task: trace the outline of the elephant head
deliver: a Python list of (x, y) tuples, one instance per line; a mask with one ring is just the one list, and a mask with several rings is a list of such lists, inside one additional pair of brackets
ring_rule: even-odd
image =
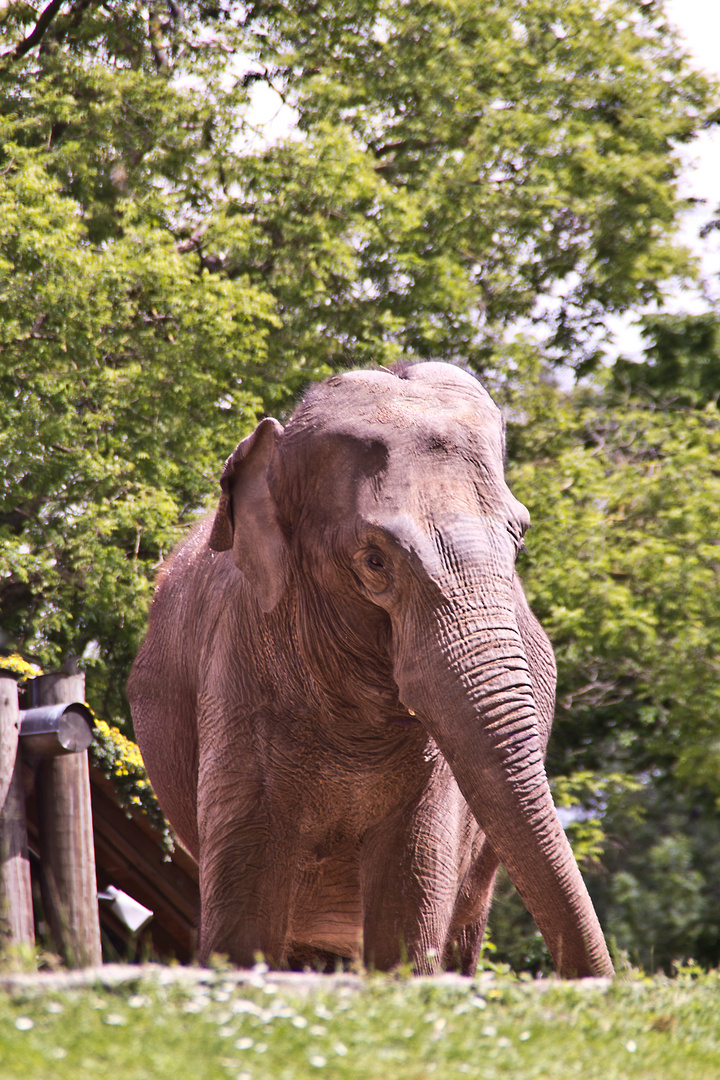
[(528, 607), (514, 567), (529, 520), (527, 510), (512, 495), (504, 480), (504, 434), (501, 414), (476, 379), (449, 364), (429, 363), (339, 375), (312, 389), (284, 430), (275, 420), (264, 420), (230, 457), (222, 477), (223, 494), (209, 545), (217, 551), (230, 548), (268, 618), (294, 618), (303, 656), (337, 715), (355, 709), (355, 723), (418, 723), (431, 733), (471, 810), (542, 932), (558, 970), (569, 977), (611, 973), (612, 967), (595, 913), (554, 807), (544, 767), (544, 753), (554, 705), (555, 668), (551, 647)]

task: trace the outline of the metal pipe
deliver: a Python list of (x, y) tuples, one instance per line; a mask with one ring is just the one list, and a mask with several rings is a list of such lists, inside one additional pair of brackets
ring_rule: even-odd
[(62, 754), (77, 753), (88, 749), (93, 740), (93, 720), (91, 711), (83, 703), (73, 702), (32, 708), (20, 712), (20, 725), (19, 734), (22, 741), (23, 753), (35, 756), (56, 756)]

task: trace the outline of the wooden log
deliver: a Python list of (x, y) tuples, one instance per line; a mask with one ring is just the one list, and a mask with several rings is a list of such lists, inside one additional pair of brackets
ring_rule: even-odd
[(31, 883), (25, 812), (25, 796), (22, 779), (22, 761), (18, 746), (18, 695), (15, 678), (0, 676), (0, 943), (2, 947), (22, 945), (34, 946), (35, 941)]
[[(46, 918), (55, 946), (60, 949), (68, 966), (79, 967), (99, 965), (102, 961), (88, 760), (87, 751), (40, 760), (36, 777), (36, 798), (41, 865), (41, 889)], [(50, 674), (31, 681), (31, 707), (84, 700), (84, 675)]]

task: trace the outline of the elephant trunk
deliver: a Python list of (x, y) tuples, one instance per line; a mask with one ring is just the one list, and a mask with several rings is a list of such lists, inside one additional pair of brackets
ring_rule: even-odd
[[(468, 804), (541, 931), (560, 975), (571, 977), (611, 974), (613, 969), (598, 920), (553, 803), (544, 766), (544, 750), (526, 655), (512, 600), (512, 571), (469, 584), (466, 576), (459, 582), (451, 575), (434, 576), (441, 598), (408, 612), (396, 628), (395, 677), (402, 701), (421, 719), (445, 757)], [(501, 594), (500, 602), (484, 599)]]

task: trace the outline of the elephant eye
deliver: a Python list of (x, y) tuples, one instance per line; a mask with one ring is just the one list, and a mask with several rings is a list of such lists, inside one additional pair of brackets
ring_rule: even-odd
[(382, 555), (376, 551), (371, 551), (365, 554), (365, 563), (368, 568), (375, 571), (381, 571), (385, 569), (385, 562)]
[(375, 597), (387, 595), (392, 584), (393, 558), (376, 547), (367, 545), (358, 549), (353, 556), (354, 571), (364, 589)]

